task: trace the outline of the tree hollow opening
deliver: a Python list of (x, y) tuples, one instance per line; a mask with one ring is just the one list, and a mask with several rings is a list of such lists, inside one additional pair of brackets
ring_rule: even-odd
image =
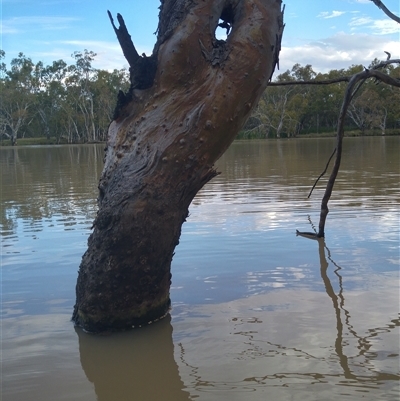
[(228, 4), (223, 10), (219, 19), (215, 32), (215, 36), (217, 40), (222, 40), (226, 41), (228, 37), (232, 31), (234, 19), (234, 11), (232, 6)]

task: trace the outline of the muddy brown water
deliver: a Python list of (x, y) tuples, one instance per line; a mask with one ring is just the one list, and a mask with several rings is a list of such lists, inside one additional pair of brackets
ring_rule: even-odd
[(235, 142), (218, 163), (221, 174), (204, 187), (192, 203), (172, 265), (171, 314), (162, 321), (133, 331), (105, 336), (94, 336), (83, 333), (70, 322), (78, 267), (96, 210), (97, 181), (102, 168), (103, 146), (22, 147), (0, 149), (1, 175), (1, 222), (2, 242), (1, 399), (5, 401), (96, 400), (102, 401), (257, 400), (399, 400), (399, 214), (400, 192), (399, 137), (346, 138), (342, 165), (330, 205), (324, 242), (295, 236), (296, 230), (312, 232), (317, 223), (325, 178), (309, 200), (306, 195), (323, 168), (334, 146), (333, 139), (311, 139)]

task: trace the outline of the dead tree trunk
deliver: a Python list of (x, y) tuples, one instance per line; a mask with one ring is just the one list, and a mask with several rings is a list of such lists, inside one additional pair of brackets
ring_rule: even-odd
[[(166, 315), (170, 307), (170, 267), (175, 248), (179, 241), (182, 225), (188, 215), (188, 208), (196, 193), (217, 174), (212, 165), (229, 146), (246, 120), (270, 79), (278, 59), (283, 26), (281, 0), (161, 0), (157, 43), (150, 57), (138, 55), (131, 40), (122, 17), (118, 14), (119, 28), (114, 27), (125, 55), (131, 67), (131, 88), (128, 94), (120, 93), (115, 119), (110, 125), (105, 163), (99, 185), (99, 210), (79, 270), (73, 319), (76, 324), (91, 332), (125, 329), (154, 321)], [(216, 40), (215, 31), (221, 19), (230, 32), (226, 41)]]
[[(350, 77), (344, 77), (340, 78), (341, 81), (345, 79), (349, 82), (347, 86), (338, 119), (336, 138), (336, 147), (331, 155), (325, 168), (314, 184), (308, 196), (309, 198), (321, 177), (325, 174), (334, 155), (336, 155), (335, 162), (327, 184), (323, 198), (321, 202), (321, 206), (319, 226), (319, 230), (317, 234), (306, 232), (300, 232), (296, 230), (297, 234), (313, 238), (314, 236), (321, 238), (325, 236), (325, 225), (327, 216), (329, 212), (328, 203), (332, 194), (333, 188), (340, 168), (344, 135), (345, 131), (344, 124), (346, 115), (349, 107), (354, 96), (366, 80), (373, 77), (377, 82), (382, 82), (395, 87), (400, 87), (400, 79), (394, 78), (377, 70), (381, 68), (393, 63), (400, 64), (400, 59), (392, 60), (388, 60), (375, 65), (371, 70), (367, 69)], [(333, 80), (325, 81), (293, 82), (296, 84), (322, 84), (333, 83)]]

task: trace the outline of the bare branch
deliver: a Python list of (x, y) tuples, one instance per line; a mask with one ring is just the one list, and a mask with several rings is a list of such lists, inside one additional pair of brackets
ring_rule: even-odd
[[(157, 67), (156, 56), (155, 54), (148, 57), (144, 54), (140, 57), (132, 41), (122, 16), (118, 12), (117, 17), (120, 27), (116, 27), (110, 11), (107, 11), (111, 22), (124, 55), (130, 66), (130, 73), (131, 89), (146, 89), (152, 86)], [(130, 92), (125, 97), (125, 94), (121, 92), (120, 97), (119, 95), (117, 108), (114, 113), (114, 118), (118, 117), (123, 106), (132, 99)]]
[(117, 14), (117, 18), (121, 28), (117, 28), (114, 23), (111, 12), (107, 11), (109, 17), (112, 25), (116, 34), (124, 55), (130, 66), (130, 67), (134, 67), (140, 56), (139, 55), (131, 39), (131, 37), (128, 31), (122, 16), (119, 14)]
[(379, 8), (390, 18), (398, 23), (400, 23), (400, 18), (394, 14), (379, 0), (370, 0)]
[[(375, 65), (374, 65), (372, 69), (375, 70), (385, 67), (390, 64), (400, 64), (400, 59), (396, 59), (390, 60), (392, 59), (388, 59), (386, 60), (381, 62)], [(386, 50), (385, 53), (387, 53)]]
[(314, 184), (308, 196), (309, 199), (314, 189), (321, 178), (323, 177), (327, 170), (332, 159), (336, 152), (336, 148), (335, 148), (332, 153), (328, 161), (324, 170), (317, 179)]
[[(298, 81), (273, 82), (271, 82), (268, 86), (283, 86), (306, 85), (328, 85), (341, 82), (349, 82), (353, 76), (344, 76), (336, 78), (332, 79), (322, 80)], [(388, 59), (377, 64), (370, 69), (370, 71), (376, 70), (385, 67), (390, 64), (400, 64), (400, 59), (394, 59), (392, 60)]]
[[(324, 231), (326, 218), (329, 212), (328, 205), (336, 178), (340, 167), (342, 150), (342, 146), (344, 134), (344, 123), (348, 108), (354, 96), (366, 80), (370, 78), (374, 78), (391, 86), (400, 87), (400, 79), (393, 78), (386, 74), (377, 70), (392, 63), (400, 63), (400, 60), (389, 60), (389, 59), (361, 72), (353, 75), (350, 79), (346, 89), (341, 109), (338, 120), (337, 137), (336, 147), (330, 157), (323, 172), (321, 174), (316, 181), (309, 194), (308, 197), (310, 197), (316, 185), (320, 179), (326, 172), (331, 160), (335, 153), (336, 153), (335, 163), (330, 176), (321, 204), (321, 208), (319, 226), (319, 230), (315, 237), (324, 237)], [(305, 236), (315, 236), (311, 233), (301, 233), (297, 231), (297, 235), (308, 234)]]
[(351, 76), (346, 76), (337, 78), (332, 79), (322, 80), (299, 81), (272, 82), (268, 84), (269, 87), (276, 86), (285, 86), (306, 85), (328, 85), (341, 82), (349, 82), (351, 78)]
[[(353, 75), (346, 89), (341, 109), (338, 120), (336, 154), (335, 163), (330, 176), (321, 204), (321, 208), (319, 226), (318, 237), (324, 237), (324, 231), (326, 218), (329, 212), (328, 205), (336, 178), (340, 167), (341, 161), (342, 148), (344, 133), (344, 123), (348, 108), (352, 99), (359, 88), (368, 78), (374, 77), (390, 85), (400, 87), (400, 80), (392, 78), (386, 74), (376, 70), (377, 66), (372, 69), (367, 69), (357, 74)], [(356, 87), (357, 83), (361, 81), (361, 83)]]
[(386, 84), (397, 87), (400, 87), (400, 80), (398, 79), (393, 78), (388, 75), (376, 70), (370, 70), (369, 73), (370, 73), (368, 78), (370, 77), (374, 77), (379, 80), (386, 83)]

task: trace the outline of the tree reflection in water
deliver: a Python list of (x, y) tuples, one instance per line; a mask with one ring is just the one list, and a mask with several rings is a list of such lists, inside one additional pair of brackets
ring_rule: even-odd
[[(376, 389), (389, 381), (398, 382), (400, 378), (399, 374), (386, 372), (377, 364), (382, 356), (379, 352), (374, 352), (374, 339), (383, 333), (389, 333), (400, 326), (400, 319), (392, 319), (389, 323), (372, 328), (362, 329), (362, 336), (352, 323), (352, 315), (346, 303), (344, 279), (341, 273), (344, 269), (335, 262), (323, 238), (313, 237), (318, 243), (320, 273), (325, 290), (333, 306), (336, 325), (334, 345), (322, 348), (332, 348), (333, 357), (322, 358), (297, 346), (293, 347), (263, 338), (256, 327), (252, 330), (247, 330), (245, 326), (256, 324), (261, 327), (263, 322), (256, 318), (230, 319), (235, 327), (228, 332), (246, 337), (246, 349), (241, 352), (233, 348), (235, 360), (244, 361), (251, 359), (269, 357), (285, 359), (291, 355), (314, 361), (317, 370), (320, 362), (339, 366), (343, 373), (332, 371), (319, 372), (313, 369), (307, 372), (281, 369), (283, 365), (268, 374), (243, 376), (240, 382), (221, 380), (218, 374), (211, 379), (205, 377), (204, 367), (197, 366), (196, 362), (188, 362), (198, 350), (186, 348), (183, 342), (177, 342), (177, 360), (174, 359), (174, 347), (170, 315), (156, 324), (130, 332), (115, 334), (111, 336), (95, 336), (87, 334), (78, 329), (80, 355), (82, 367), (89, 381), (93, 383), (99, 401), (121, 401), (133, 399), (147, 400), (160, 399), (182, 401), (205, 391), (262, 391), (268, 386), (286, 387), (303, 380), (309, 385), (333, 383), (365, 389)], [(178, 367), (188, 372), (184, 383), (180, 376)], [(336, 283), (329, 278), (329, 265), (333, 271)], [(193, 336), (201, 335), (193, 327)], [(350, 346), (352, 341), (356, 342), (355, 347)], [(395, 357), (399, 355), (392, 354), (387, 356)]]
[(114, 334), (110, 336), (97, 336), (88, 334), (77, 328), (76, 331), (78, 335), (81, 365), (89, 381), (93, 383), (98, 401), (164, 400), (185, 401), (189, 400), (189, 395), (183, 389), (184, 385), (180, 378), (177, 365), (174, 359), (174, 349), (172, 335), (171, 317), (167, 316), (157, 324), (144, 327), (129, 332)]
[[(395, 384), (400, 378), (393, 366), (398, 353), (372, 350), (384, 344), (383, 339), (373, 340), (382, 334), (392, 332), (400, 326), (400, 319), (390, 320), (388, 324), (376, 323), (376, 327), (356, 328), (362, 323), (368, 325), (368, 321), (376, 321), (371, 309), (364, 310), (365, 318), (357, 321), (357, 307), (352, 316), (350, 307), (346, 306), (345, 287), (341, 273), (342, 269), (333, 259), (324, 239), (312, 236), (318, 243), (320, 273), (325, 290), (333, 306), (335, 319), (324, 316), (323, 322), (332, 321), (332, 326), (322, 326), (318, 313), (325, 313), (325, 305), (310, 307), (309, 311), (317, 311), (317, 315), (302, 317), (299, 304), (292, 308), (288, 299), (286, 305), (287, 309), (272, 309), (268, 318), (271, 324), (247, 313), (257, 310), (268, 310), (267, 300), (275, 300), (277, 308), (285, 301), (284, 296), (280, 298), (257, 296), (240, 301), (221, 305), (217, 312), (213, 307), (196, 309), (197, 317), (186, 322), (187, 332), (179, 335), (182, 340), (178, 345), (177, 361), (193, 397), (206, 392), (258, 392), (258, 398), (265, 390), (274, 398), (280, 397), (280, 389), (294, 386), (297, 399), (312, 391), (330, 394), (327, 398), (310, 398), (315, 399), (335, 399), (344, 394), (370, 393), (365, 395), (366, 399), (382, 399), (374, 396), (386, 390), (389, 400), (396, 392)], [(319, 302), (320, 295), (312, 295), (303, 302)], [(209, 351), (213, 349), (217, 350), (215, 355), (204, 356), (203, 347)], [(337, 283), (328, 277), (328, 267), (334, 268), (333, 273)], [(347, 303), (357, 297), (358, 293), (349, 291)], [(382, 359), (389, 358), (390, 368), (382, 367)], [(193, 332), (196, 340), (187, 338)], [(275, 336), (284, 340), (272, 340)], [(326, 306), (331, 311), (329, 301)]]
[[(350, 312), (346, 309), (344, 293), (343, 278), (340, 273), (341, 268), (332, 258), (331, 253), (325, 242), (325, 238), (319, 238), (315, 236), (310, 236), (298, 234), (298, 235), (318, 241), (320, 265), (320, 271), (326, 292), (332, 301), (333, 306), (336, 318), (336, 330), (335, 351), (339, 359), (345, 378), (358, 381), (366, 384), (372, 381), (389, 380), (400, 380), (400, 375), (395, 374), (376, 372), (373, 368), (372, 360), (377, 357), (376, 353), (369, 351), (372, 346), (370, 339), (383, 332), (389, 332), (397, 326), (400, 326), (400, 319), (393, 319), (390, 323), (383, 327), (368, 329), (368, 335), (363, 337), (357, 334), (356, 330), (350, 322), (351, 316)], [(344, 351), (345, 342), (344, 339), (344, 325), (348, 331), (357, 341), (358, 355), (349, 358)], [(337, 296), (327, 273), (329, 265), (327, 258), (335, 268), (334, 273), (338, 279), (339, 291)], [(363, 357), (362, 362), (357, 364), (357, 368), (367, 368), (369, 374), (356, 374), (352, 372), (351, 363), (360, 357)], [(315, 228), (309, 216), (309, 221), (315, 232)]]

